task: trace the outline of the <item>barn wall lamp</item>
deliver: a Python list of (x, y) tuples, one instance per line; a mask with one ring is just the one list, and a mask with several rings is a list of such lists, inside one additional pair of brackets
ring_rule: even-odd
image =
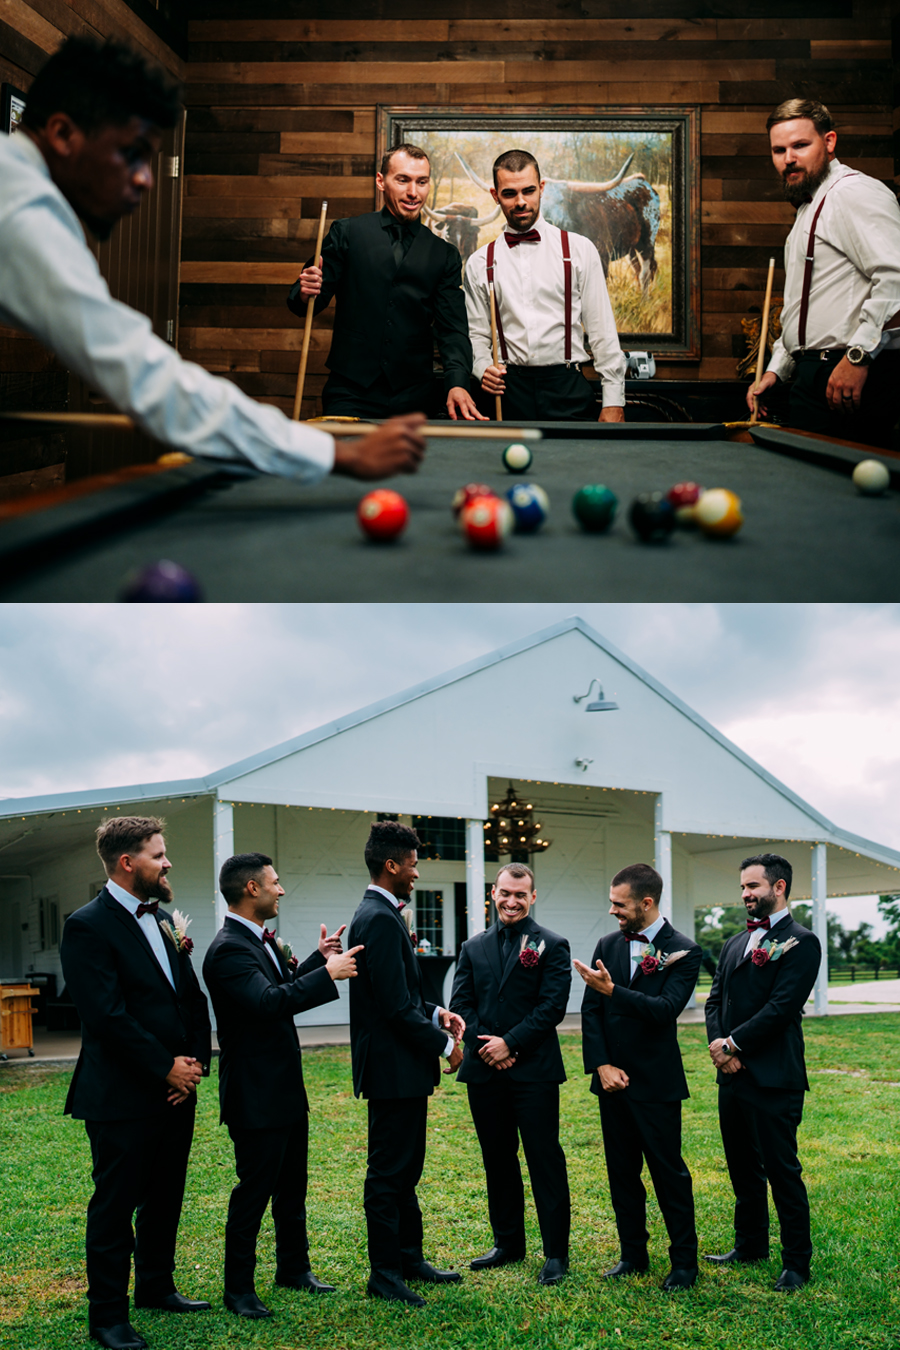
[(579, 696), (573, 696), (573, 702), (578, 704), (589, 697), (593, 686), (597, 685), (597, 700), (588, 703), (585, 709), (586, 712), (594, 712), (618, 710), (619, 706), (616, 702), (604, 700), (603, 690), (599, 679), (593, 678), (590, 683), (587, 692)]

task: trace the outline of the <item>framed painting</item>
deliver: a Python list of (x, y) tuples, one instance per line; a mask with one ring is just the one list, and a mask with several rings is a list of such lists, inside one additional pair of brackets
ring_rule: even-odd
[(378, 161), (388, 147), (410, 142), (425, 150), (432, 164), (432, 182), (422, 220), (458, 248), (463, 260), (501, 233), (505, 220), (490, 195), (493, 161), (504, 151), (518, 147), (535, 155), (546, 183), (541, 210), (551, 224), (588, 237), (600, 253), (623, 348), (649, 351), (667, 360), (700, 358), (699, 173), (699, 109), (692, 107), (656, 109), (604, 108), (598, 110), (518, 108), (513, 111), (482, 107), (441, 108), (382, 106), (377, 110)]

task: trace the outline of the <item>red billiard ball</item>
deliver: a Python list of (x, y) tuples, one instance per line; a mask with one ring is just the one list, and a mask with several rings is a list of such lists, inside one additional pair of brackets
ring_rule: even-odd
[(512, 529), (514, 520), (512, 508), (506, 500), (492, 495), (476, 497), (470, 500), (462, 510), (459, 519), (460, 527), (471, 545), (475, 548), (485, 550), (498, 549)]
[(690, 527), (696, 524), (694, 509), (704, 490), (700, 485), (692, 481), (678, 482), (667, 492), (667, 498), (675, 509), (677, 524), (683, 527)]
[(398, 493), (389, 489), (376, 489), (365, 496), (359, 504), (357, 512), (358, 521), (364, 533), (373, 540), (387, 540), (395, 538), (400, 535), (407, 525), (409, 517), (409, 508), (404, 498)]
[(488, 484), (471, 482), (457, 489), (452, 500), (451, 507), (454, 517), (458, 519), (463, 508), (474, 498), (480, 496), (492, 497), (498, 495)]

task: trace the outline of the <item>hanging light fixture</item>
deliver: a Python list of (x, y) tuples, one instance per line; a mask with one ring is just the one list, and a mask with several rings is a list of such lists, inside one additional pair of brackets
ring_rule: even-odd
[(595, 677), (590, 683), (586, 693), (579, 696), (573, 696), (573, 702), (577, 704), (589, 697), (592, 688), (596, 683), (598, 696), (596, 701), (587, 704), (585, 711), (592, 712), (618, 710), (618, 704), (610, 700), (604, 700), (603, 690), (599, 680)]
[(485, 859), (497, 861), (501, 857), (519, 853), (529, 856), (546, 851), (552, 841), (543, 838), (541, 821), (535, 821), (533, 803), (523, 800), (511, 781), (504, 798), (490, 806), (490, 817), (484, 826)]

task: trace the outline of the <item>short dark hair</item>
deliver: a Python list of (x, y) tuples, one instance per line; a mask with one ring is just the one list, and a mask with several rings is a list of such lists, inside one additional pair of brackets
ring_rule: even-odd
[(764, 853), (744, 859), (740, 865), (740, 872), (749, 867), (758, 865), (763, 868), (766, 879), (771, 887), (778, 880), (786, 881), (785, 899), (789, 898), (791, 889), (793, 871), (791, 863), (781, 856), (771, 853)]
[(513, 149), (503, 153), (495, 160), (492, 170), (494, 186), (496, 188), (498, 184), (498, 169), (503, 169), (512, 173), (520, 172), (532, 164), (537, 172), (537, 178), (540, 183), (541, 175), (539, 165), (537, 160), (530, 152), (519, 149)]
[(123, 854), (134, 854), (140, 852), (145, 841), (158, 833), (163, 833), (165, 828), (165, 819), (156, 817), (118, 816), (103, 820), (96, 830), (96, 849), (109, 876)]
[(383, 176), (389, 171), (390, 161), (395, 154), (403, 152), (413, 159), (423, 159), (427, 161), (430, 169), (430, 159), (425, 150), (411, 143), (402, 143), (386, 150), (382, 158), (380, 171)]
[(422, 846), (416, 831), (396, 821), (386, 820), (372, 824), (364, 855), (370, 878), (378, 877), (384, 870), (385, 864), (389, 859), (399, 863)]
[(767, 119), (766, 126), (767, 133), (776, 124), (790, 120), (807, 119), (812, 121), (817, 131), (822, 135), (834, 129), (834, 121), (828, 108), (818, 100), (795, 98), (782, 102)]
[(262, 853), (252, 852), (229, 857), (222, 865), (219, 875), (219, 888), (229, 906), (237, 904), (243, 895), (250, 880), (258, 879), (264, 868), (273, 864), (272, 858)]
[(54, 113), (65, 112), (86, 135), (105, 125), (123, 125), (137, 115), (163, 129), (176, 126), (181, 110), (180, 91), (163, 70), (124, 43), (109, 41), (102, 44), (90, 37), (69, 37), (38, 72), (27, 94), (21, 123), (32, 130), (41, 130)]
[(495, 888), (499, 878), (504, 872), (508, 872), (514, 879), (521, 879), (527, 876), (530, 878), (532, 892), (535, 888), (535, 877), (533, 869), (529, 865), (518, 862), (511, 862), (500, 867), (497, 873), (494, 883)]
[(614, 877), (611, 884), (615, 886), (623, 885), (628, 887), (632, 899), (639, 900), (645, 897), (653, 898), (655, 906), (659, 904), (663, 888), (663, 880), (659, 873), (646, 863), (635, 863), (627, 866), (619, 871)]

